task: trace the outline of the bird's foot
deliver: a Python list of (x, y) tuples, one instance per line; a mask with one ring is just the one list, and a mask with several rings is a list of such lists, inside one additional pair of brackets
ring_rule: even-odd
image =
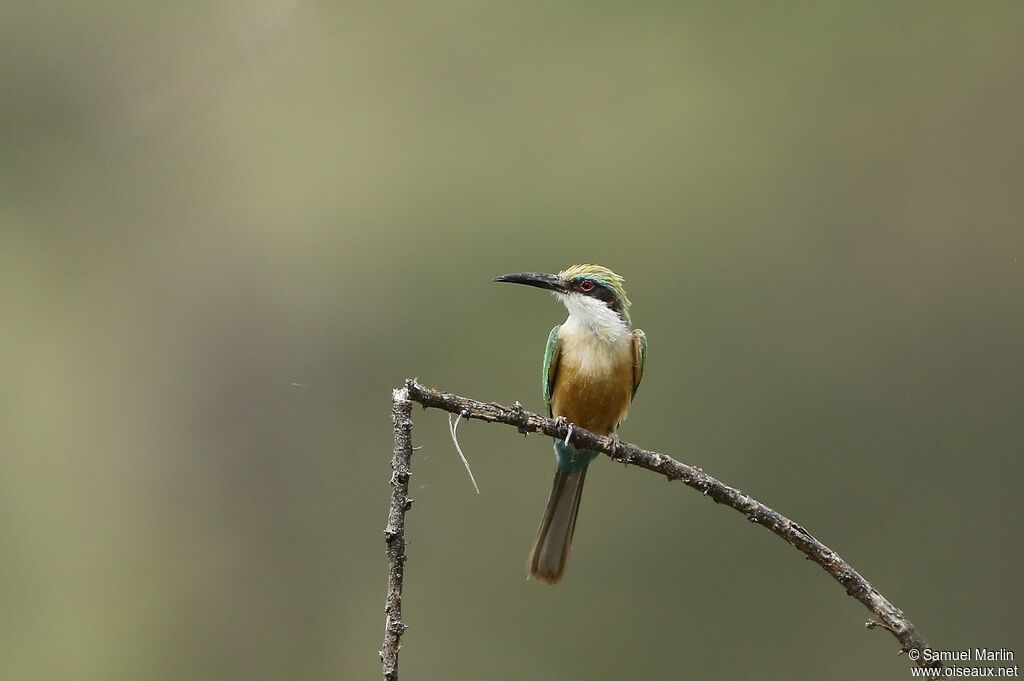
[(612, 443), (612, 451), (613, 455), (618, 454), (621, 441), (619, 436), (617, 432), (611, 432), (608, 436)]

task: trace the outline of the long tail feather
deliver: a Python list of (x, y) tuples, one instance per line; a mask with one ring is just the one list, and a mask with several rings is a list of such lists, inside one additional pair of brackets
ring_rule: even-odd
[(573, 470), (558, 470), (555, 475), (546, 510), (530, 555), (528, 564), (530, 575), (545, 584), (557, 584), (561, 579), (565, 569), (571, 544), (587, 468), (585, 465)]

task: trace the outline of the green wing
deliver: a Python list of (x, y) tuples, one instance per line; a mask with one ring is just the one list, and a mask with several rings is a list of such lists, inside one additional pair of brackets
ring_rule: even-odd
[(634, 329), (632, 333), (633, 339), (633, 394), (635, 395), (637, 389), (642, 379), (647, 355), (647, 338), (645, 333), (639, 329)]
[(560, 326), (555, 326), (549, 334), (544, 355), (542, 380), (544, 401), (547, 406), (549, 416), (551, 416), (551, 399), (556, 376), (559, 366), (561, 352), (559, 335), (558, 334)]

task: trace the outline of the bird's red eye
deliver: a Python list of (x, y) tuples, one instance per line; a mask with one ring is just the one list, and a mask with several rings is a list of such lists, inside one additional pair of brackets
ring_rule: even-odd
[(595, 286), (594, 282), (587, 280), (583, 280), (580, 284), (580, 290), (584, 292), (590, 292), (594, 290)]

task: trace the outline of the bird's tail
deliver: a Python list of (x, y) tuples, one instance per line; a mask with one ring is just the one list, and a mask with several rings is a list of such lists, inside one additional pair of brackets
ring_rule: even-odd
[(530, 555), (528, 565), (530, 575), (545, 584), (557, 584), (563, 576), (571, 544), (587, 468), (585, 464), (572, 469), (563, 470), (561, 465), (555, 475), (546, 510)]

